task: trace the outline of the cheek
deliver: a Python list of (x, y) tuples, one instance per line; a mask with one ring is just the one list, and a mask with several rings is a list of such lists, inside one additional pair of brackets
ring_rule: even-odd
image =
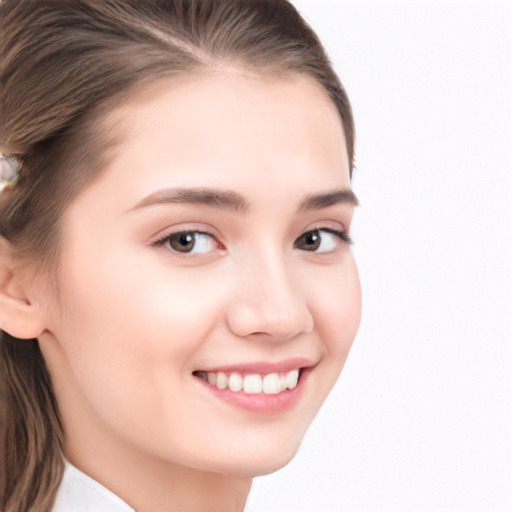
[(95, 266), (88, 266), (71, 257), (67, 259), (73, 262), (61, 277), (61, 309), (70, 329), (80, 329), (80, 333), (88, 331), (89, 344), (97, 344), (100, 339), (105, 350), (110, 345), (112, 349), (129, 348), (125, 357), (131, 355), (153, 357), (160, 360), (163, 352), (181, 351), (190, 344), (188, 340), (196, 338), (202, 324), (197, 322), (198, 317), (213, 313), (209, 304), (213, 297), (208, 293), (203, 293), (204, 281), (199, 273), (184, 272), (167, 266), (156, 258), (140, 256), (135, 250), (130, 257), (130, 251), (106, 251), (107, 255), (96, 259)]
[[(125, 253), (123, 258), (114, 256), (98, 260), (94, 267), (81, 265), (76, 259), (61, 275), (61, 321), (55, 333), (77, 385), (88, 400), (101, 415), (113, 421), (115, 414), (124, 421), (134, 422), (153, 411), (162, 409), (162, 403), (168, 402), (170, 396), (179, 397), (184, 375), (190, 374), (194, 354), (201, 346), (215, 322), (216, 314), (212, 304), (216, 294), (202, 292), (205, 284), (199, 275), (192, 280), (189, 273), (162, 271), (162, 265), (143, 264), (129, 260)], [(133, 415), (135, 408), (139, 408), (138, 414)]]
[(313, 305), (316, 329), (329, 355), (340, 370), (345, 361), (353, 342), (360, 324), (361, 318), (362, 297), (359, 277), (356, 264), (351, 253), (344, 266), (331, 274), (328, 279), (318, 280), (316, 286), (311, 288), (315, 291), (311, 302)]
[[(95, 282), (81, 281), (69, 298), (73, 309), (67, 317), (67, 324), (62, 332), (66, 363), (65, 387), (73, 387), (73, 402), (66, 401), (68, 429), (81, 429), (80, 422), (90, 426), (91, 422), (103, 432), (114, 432), (117, 437), (140, 450), (179, 462), (203, 464), (202, 454), (192, 455), (190, 439), (208, 440), (210, 435), (203, 424), (199, 408), (190, 408), (193, 363), (215, 325), (216, 313), (211, 304), (212, 293), (192, 294), (192, 282), (183, 290), (184, 281), (176, 280), (172, 287), (160, 276), (160, 280), (140, 280), (141, 276), (132, 273), (121, 288), (98, 278)], [(201, 445), (204, 453), (208, 453), (209, 447)]]

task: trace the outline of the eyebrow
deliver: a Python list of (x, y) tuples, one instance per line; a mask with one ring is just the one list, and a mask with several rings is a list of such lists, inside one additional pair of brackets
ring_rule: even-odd
[(347, 204), (356, 207), (360, 204), (354, 192), (350, 189), (343, 189), (330, 192), (317, 194), (306, 196), (300, 204), (298, 210), (300, 212), (305, 212), (313, 210), (317, 210), (340, 204)]
[(239, 193), (232, 191), (207, 188), (171, 188), (159, 190), (147, 196), (139, 202), (132, 208), (129, 211), (151, 206), (166, 204), (184, 203), (191, 204), (198, 204), (236, 211), (244, 212), (248, 211), (248, 203)]
[[(166, 188), (152, 193), (144, 198), (127, 211), (132, 211), (151, 206), (170, 204), (198, 204), (245, 213), (249, 211), (249, 203), (242, 195), (235, 191), (221, 189), (205, 188)], [(302, 199), (297, 210), (299, 212), (304, 212), (321, 209), (340, 204), (348, 204), (354, 206), (358, 206), (359, 202), (355, 194), (351, 189), (344, 189), (323, 193), (308, 195)]]

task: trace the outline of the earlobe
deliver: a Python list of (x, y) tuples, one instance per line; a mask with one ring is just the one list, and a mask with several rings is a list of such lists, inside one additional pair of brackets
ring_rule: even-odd
[(21, 339), (28, 339), (37, 338), (44, 330), (41, 313), (38, 302), (31, 299), (27, 282), (23, 280), (21, 274), (15, 267), (12, 248), (8, 241), (4, 238), (0, 236), (0, 328), (12, 336)]

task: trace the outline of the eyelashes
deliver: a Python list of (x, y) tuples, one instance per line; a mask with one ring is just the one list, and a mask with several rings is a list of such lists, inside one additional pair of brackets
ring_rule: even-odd
[(165, 235), (164, 237), (156, 241), (153, 245), (160, 247), (167, 245), (169, 249), (177, 253), (184, 254), (206, 254), (215, 250), (220, 250), (224, 248), (218, 241), (213, 234), (201, 231), (193, 230), (189, 230), (187, 231), (179, 231)]
[[(166, 248), (170, 251), (180, 256), (208, 254), (215, 251), (224, 250), (225, 248), (212, 233), (198, 230), (181, 230), (167, 234), (152, 244), (153, 246)], [(296, 249), (319, 254), (335, 252), (338, 247), (342, 244), (353, 244), (352, 240), (348, 234), (344, 231), (330, 228), (317, 228), (306, 231), (295, 240), (293, 246)]]
[(339, 241), (352, 245), (352, 241), (348, 234), (343, 231), (326, 228), (320, 228), (304, 232), (294, 243), (294, 247), (302, 250), (319, 253), (332, 252), (338, 247)]

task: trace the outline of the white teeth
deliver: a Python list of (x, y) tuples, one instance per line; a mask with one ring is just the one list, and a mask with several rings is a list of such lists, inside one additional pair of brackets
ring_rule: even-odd
[(289, 389), (293, 389), (297, 384), (299, 375), (299, 371), (297, 370), (293, 370), (286, 375), (286, 384)]
[(286, 380), (286, 376), (285, 374), (281, 374), (279, 377), (280, 381), (280, 391), (283, 391), (287, 389)]
[(228, 387), (228, 379), (226, 374), (222, 372), (218, 372), (216, 375), (216, 387), (220, 389), (224, 389)]
[(232, 372), (229, 378), (228, 385), (228, 386), (231, 391), (237, 392), (242, 390), (243, 388), (243, 380), (242, 376), (238, 373), (236, 372)]
[(237, 392), (243, 391), (248, 394), (257, 394), (261, 393), (268, 394), (277, 394), (286, 390), (296, 388), (300, 371), (297, 369), (286, 373), (272, 373), (264, 375), (255, 373), (244, 375), (238, 372), (233, 372), (229, 374), (222, 372), (196, 372), (196, 375), (219, 389), (224, 389), (229, 388), (230, 391)]
[(263, 390), (263, 385), (261, 377), (259, 374), (251, 374), (244, 377), (243, 383), (243, 392), (251, 394), (261, 393)]
[(276, 394), (281, 391), (280, 380), (280, 376), (276, 373), (272, 373), (265, 376), (263, 380), (263, 392), (266, 394)]

